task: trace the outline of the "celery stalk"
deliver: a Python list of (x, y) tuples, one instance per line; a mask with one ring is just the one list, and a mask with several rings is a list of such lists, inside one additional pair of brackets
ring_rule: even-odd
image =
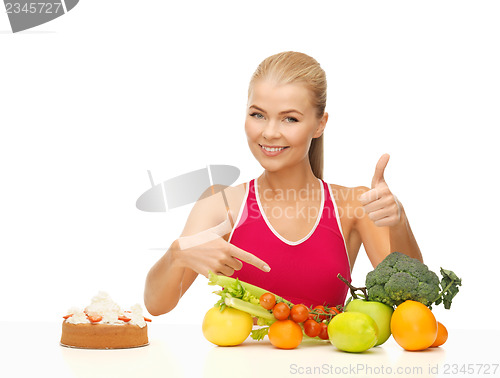
[(265, 319), (269, 321), (275, 321), (274, 315), (259, 305), (253, 304), (234, 297), (226, 296), (225, 301), (226, 306), (230, 307), (249, 313), (250, 315)]
[[(225, 288), (230, 287), (236, 284), (237, 280), (233, 278), (222, 275), (217, 275), (212, 272), (209, 272), (209, 280), (208, 285), (218, 285)], [(254, 285), (238, 280), (238, 282), (242, 285), (245, 290), (258, 299), (262, 294), (270, 292), (269, 291)], [(286, 303), (290, 306), (292, 306), (292, 303), (277, 295), (273, 293), (270, 294), (275, 295), (277, 302), (281, 301)]]

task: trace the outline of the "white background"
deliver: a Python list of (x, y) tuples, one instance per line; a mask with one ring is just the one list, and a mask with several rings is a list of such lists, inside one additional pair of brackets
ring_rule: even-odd
[[(163, 252), (152, 249), (167, 247), (179, 236), (191, 207), (187, 206), (165, 213), (144, 213), (135, 208), (135, 200), (150, 186), (147, 170), (151, 170), (156, 183), (210, 164), (231, 164), (242, 170), (236, 185), (256, 177), (263, 171), (248, 149), (243, 128), (248, 80), (259, 62), (271, 54), (287, 50), (302, 51), (315, 57), (326, 71), (329, 85), (327, 110), (331, 116), (325, 134), (325, 181), (347, 186), (370, 185), (375, 164), (382, 153), (392, 154), (386, 173), (387, 183), (404, 205), (427, 265), (437, 273), (440, 266), (454, 270), (464, 281), (450, 311), (435, 309), (435, 315), (450, 328), (499, 328), (496, 290), (498, 271), (498, 137), (500, 93), (500, 4), (496, 1), (359, 1), (353, 2), (305, 1), (173, 1), (83, 0), (65, 16), (31, 30), (12, 35), (6, 14), (0, 13), (0, 250), (1, 320), (59, 320), (70, 306), (85, 306), (99, 290), (105, 290), (124, 308), (143, 300), (144, 279), (149, 269)], [(217, 299), (203, 277), (199, 277), (174, 311), (157, 318), (155, 322), (200, 324), (205, 312)], [(362, 250), (353, 271), (353, 283), (361, 286), (371, 266)]]

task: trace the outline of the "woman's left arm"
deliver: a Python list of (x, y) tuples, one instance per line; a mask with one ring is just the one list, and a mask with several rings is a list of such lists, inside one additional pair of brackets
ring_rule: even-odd
[[(384, 171), (389, 159), (389, 155), (385, 154), (378, 161), (372, 181), (371, 189), (366, 190), (359, 198), (359, 201), (364, 210), (365, 215), (357, 221), (357, 228), (369, 257), (375, 267), (388, 253), (396, 251), (406, 254), (411, 257), (416, 258), (423, 262), (420, 250), (411, 229), (403, 207), (397, 198), (393, 195), (384, 179)], [(380, 246), (385, 246), (390, 248), (386, 253), (380, 250)]]

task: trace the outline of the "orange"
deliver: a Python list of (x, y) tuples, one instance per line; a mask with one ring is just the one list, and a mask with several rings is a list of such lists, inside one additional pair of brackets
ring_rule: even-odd
[(438, 324), (432, 312), (428, 307), (421, 303), (416, 301), (407, 300), (398, 306), (393, 313), (391, 320), (391, 331), (394, 338), (399, 345), (406, 350), (414, 351), (426, 349), (432, 345), (436, 339), (438, 332)]
[(446, 328), (442, 323), (438, 322), (438, 332), (437, 337), (433, 344), (432, 343), (431, 347), (437, 347), (443, 344), (447, 341), (448, 336), (448, 332)]
[(269, 328), (268, 332), (268, 336), (271, 344), (278, 348), (285, 349), (293, 349), (297, 347), (301, 342), (303, 336), (301, 327), (297, 323), (292, 320), (278, 320), (272, 324)]

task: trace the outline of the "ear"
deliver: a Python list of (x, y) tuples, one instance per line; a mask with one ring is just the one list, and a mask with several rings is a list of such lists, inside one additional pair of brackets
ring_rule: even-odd
[(316, 130), (313, 135), (313, 138), (317, 138), (321, 136), (323, 133), (326, 126), (326, 124), (328, 120), (328, 113), (325, 112), (322, 117)]

